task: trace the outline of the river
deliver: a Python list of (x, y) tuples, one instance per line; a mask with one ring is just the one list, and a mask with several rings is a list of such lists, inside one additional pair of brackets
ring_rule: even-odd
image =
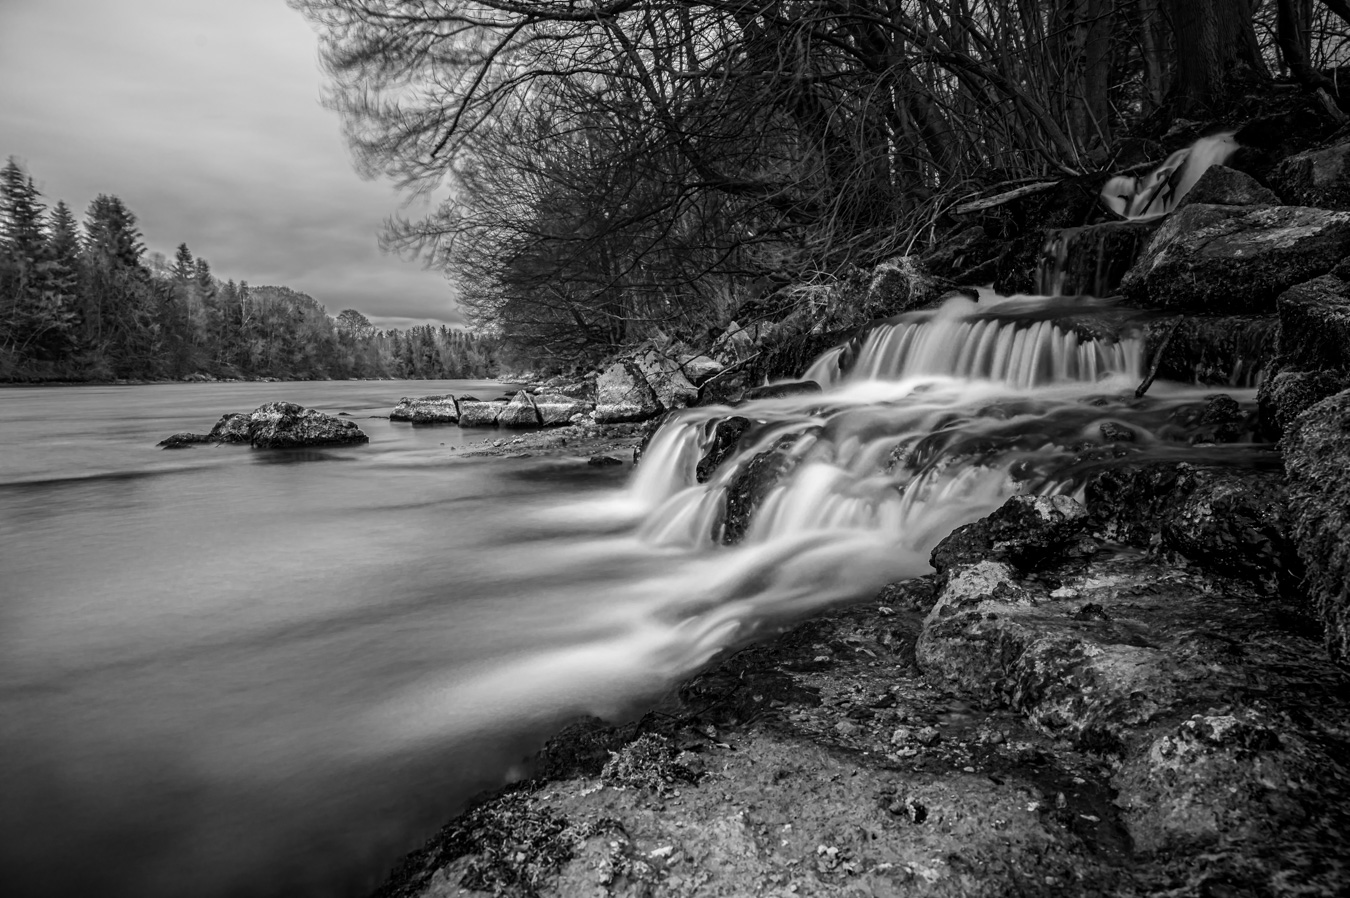
[[(614, 714), (653, 695), (707, 654), (684, 634), (677, 647), (661, 615), (689, 574), (672, 554), (639, 550), (618, 496), (628, 468), (590, 468), (581, 458), (465, 459), (449, 451), (486, 434), (452, 427), (415, 428), (381, 419), (401, 395), (500, 391), (502, 385), (460, 382), (327, 382), (17, 388), (0, 390), (0, 863), (7, 895), (167, 896), (365, 894), (403, 850), (413, 847), (470, 794), (514, 775), (545, 733), (579, 713)], [(224, 411), (246, 411), (275, 398), (351, 414), (372, 440), (365, 446), (271, 453), (231, 445), (164, 452), (154, 444), (172, 432), (207, 430)]]

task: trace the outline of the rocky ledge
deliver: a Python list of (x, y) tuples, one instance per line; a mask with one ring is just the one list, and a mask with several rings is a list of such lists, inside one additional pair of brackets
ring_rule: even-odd
[(1280, 593), (1269, 576), (1225, 576), (1212, 558), (1198, 564), (1155, 540), (1146, 552), (1113, 540), (1120, 527), (1069, 500), (1017, 499), (985, 520), (956, 532), (933, 553), (937, 575), (889, 587), (872, 601), (823, 615), (721, 660), (642, 719), (625, 725), (581, 722), (551, 741), (536, 759), (536, 777), (484, 799), (403, 861), (378, 896), (489, 894), (590, 895), (1337, 895), (1350, 883), (1350, 676), (1328, 659), (1306, 606)]
[(223, 416), (208, 434), (180, 433), (172, 435), (159, 443), (160, 447), (168, 449), (186, 448), (199, 443), (248, 443), (254, 448), (290, 448), (365, 443), (369, 438), (355, 423), (289, 402), (266, 403), (248, 414), (231, 413)]

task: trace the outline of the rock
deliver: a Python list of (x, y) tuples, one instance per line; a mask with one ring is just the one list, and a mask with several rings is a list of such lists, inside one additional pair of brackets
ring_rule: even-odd
[(460, 427), (491, 427), (497, 424), (498, 417), (507, 404), (505, 400), (482, 401), (468, 397), (461, 397), (458, 402)]
[(602, 372), (597, 381), (596, 422), (601, 423), (616, 423), (641, 421), (654, 417), (662, 410), (655, 393), (635, 365), (620, 361), (612, 364)]
[(500, 410), (496, 422), (500, 427), (515, 428), (527, 428), (541, 426), (542, 422), (540, 413), (531, 397), (525, 391), (518, 391), (514, 397)]
[(250, 443), (255, 448), (288, 448), (359, 443), (368, 442), (368, 438), (353, 421), (345, 420), (289, 402), (273, 402), (261, 406), (250, 415), (249, 431)]
[(679, 365), (684, 374), (693, 385), (698, 386), (708, 379), (724, 370), (724, 365), (707, 355), (700, 354), (686, 357), (680, 361)]
[(1350, 386), (1350, 378), (1341, 373), (1320, 371), (1284, 370), (1262, 382), (1258, 395), (1261, 416), (1267, 430), (1276, 437), (1283, 433), (1295, 419), (1310, 407)]
[(987, 560), (1009, 564), (1018, 569), (1031, 570), (1048, 561), (1058, 561), (1065, 551), (1075, 548), (1087, 531), (1088, 513), (1076, 500), (1066, 496), (1042, 497), (1020, 495), (1012, 497), (987, 517), (957, 529), (934, 548), (930, 560), (939, 573), (945, 575), (957, 566)]
[(1296, 583), (1302, 571), (1290, 534), (1291, 524), (1289, 497), (1277, 471), (1171, 462), (1142, 462), (1116, 466), (1099, 472), (1087, 481), (1085, 498), (1097, 533), (1104, 538), (1143, 548), (1160, 545), (1223, 575), (1241, 577), (1270, 585)]
[(1279, 320), (1276, 315), (1204, 316), (1187, 315), (1173, 328), (1176, 318), (1160, 318), (1149, 323), (1145, 329), (1145, 354), (1148, 359), (1155, 359), (1164, 339), (1168, 339), (1159, 363), (1158, 376), (1166, 379), (1210, 385), (1255, 385), (1271, 368), (1277, 354)]
[(1331, 369), (1338, 371), (1350, 371), (1350, 284), (1335, 275), (1328, 274), (1291, 287), (1278, 297), (1278, 306), (1280, 326), (1279, 349), (1282, 364), (1287, 367), (1312, 370)]
[(209, 433), (207, 438), (212, 442), (235, 443), (247, 443), (251, 441), (249, 430), (251, 422), (251, 416), (247, 414), (230, 413), (223, 415)]
[(619, 466), (623, 464), (622, 460), (613, 456), (603, 455), (596, 455), (588, 459), (588, 465), (595, 467), (602, 467)]
[(213, 442), (208, 435), (185, 432), (181, 432), (172, 435), (156, 444), (163, 449), (174, 449), (189, 448), (194, 444)]
[(1330, 147), (1302, 152), (1284, 159), (1271, 174), (1270, 179), (1272, 185), (1286, 203), (1340, 210), (1350, 210), (1350, 169), (1346, 166), (1350, 158), (1350, 143), (1342, 143)]
[(1350, 389), (1320, 402), (1297, 417), (1288, 428), (1281, 443), (1289, 485), (1289, 504), (1292, 520), (1292, 538), (1307, 572), (1305, 589), (1324, 627), (1329, 652), (1343, 663), (1350, 661), (1350, 475)]
[(696, 469), (696, 478), (699, 483), (705, 483), (712, 479), (718, 469), (726, 459), (734, 454), (741, 438), (751, 425), (749, 419), (739, 416), (734, 416), (717, 422), (714, 426), (713, 437), (707, 450), (698, 462)]
[(800, 460), (800, 454), (815, 441), (804, 434), (791, 434), (780, 438), (771, 448), (757, 455), (742, 467), (727, 488), (726, 511), (722, 524), (721, 542), (728, 545), (738, 543), (743, 538), (756, 511), (760, 507), (770, 491), (796, 468)]
[(1274, 311), (1276, 297), (1290, 287), (1329, 271), (1350, 251), (1350, 213), (1295, 206), (1238, 207), (1196, 203), (1168, 216), (1140, 258), (1122, 280), (1122, 293), (1140, 305), (1192, 313), (1233, 313)]
[(459, 414), (455, 397), (449, 394), (414, 398), (403, 397), (390, 414), (389, 420), (406, 421), (417, 424), (452, 424), (458, 422)]
[[(1280, 205), (1281, 199), (1275, 192), (1265, 187), (1250, 175), (1233, 169), (1221, 164), (1215, 164), (1206, 169), (1197, 181), (1178, 203), (1178, 209), (1191, 205), (1205, 204), (1232, 206)], [(1298, 204), (1317, 206), (1321, 203), (1300, 203)]]
[(538, 412), (542, 426), (561, 426), (569, 424), (574, 416), (583, 415), (589, 410), (586, 401), (560, 393), (540, 393), (533, 397), (534, 404)]
[(636, 356), (634, 363), (652, 390), (662, 408), (672, 410), (686, 407), (697, 399), (699, 391), (687, 377), (677, 362), (654, 349), (650, 349)]
[(1116, 422), (1103, 422), (1099, 428), (1101, 434), (1104, 439), (1111, 442), (1133, 442), (1137, 439), (1135, 432), (1130, 428)]
[(769, 384), (748, 389), (743, 393), (742, 402), (766, 399), (775, 399), (801, 395), (821, 394), (822, 388), (817, 382), (808, 380)]

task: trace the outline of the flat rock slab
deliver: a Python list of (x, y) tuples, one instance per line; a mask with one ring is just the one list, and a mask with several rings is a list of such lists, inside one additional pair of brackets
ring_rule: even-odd
[(391, 412), (389, 418), (395, 421), (406, 421), (416, 424), (449, 424), (458, 423), (459, 413), (455, 395), (448, 394), (413, 398), (407, 397), (401, 398), (396, 406)]
[(1350, 213), (1300, 206), (1226, 206), (1198, 203), (1179, 210), (1166, 219), (1135, 264), (1125, 276), (1120, 287), (1126, 297), (1143, 306), (1193, 313), (1222, 314), (1274, 311), (1276, 298), (1288, 288), (1329, 271), (1350, 252)]

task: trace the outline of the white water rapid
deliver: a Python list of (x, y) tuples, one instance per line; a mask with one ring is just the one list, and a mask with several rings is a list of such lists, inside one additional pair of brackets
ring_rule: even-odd
[(1111, 178), (1101, 192), (1102, 199), (1113, 212), (1128, 220), (1146, 221), (1162, 217), (1172, 211), (1210, 166), (1226, 162), (1239, 147), (1232, 132), (1224, 132), (1199, 139), (1192, 145), (1175, 152), (1145, 178), (1123, 175)]

